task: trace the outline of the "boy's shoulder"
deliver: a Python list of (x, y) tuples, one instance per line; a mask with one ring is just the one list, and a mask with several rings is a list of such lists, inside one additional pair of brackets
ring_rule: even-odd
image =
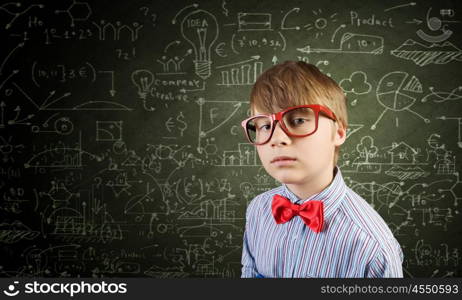
[(368, 202), (361, 196), (347, 186), (347, 191), (340, 207), (340, 208), (353, 225), (359, 227), (361, 231), (368, 235), (372, 239), (380, 243), (383, 239), (390, 240), (396, 240), (388, 225), (383, 218), (375, 208), (375, 207)]
[(345, 214), (351, 221), (354, 226), (358, 226), (363, 233), (371, 240), (372, 240), (377, 247), (378, 251), (384, 255), (390, 255), (395, 254), (403, 263), (404, 255), (400, 244), (379, 212), (387, 212), (387, 210), (380, 210), (380, 208), (388, 207), (387, 203), (378, 206), (379, 211), (372, 205), (354, 191), (347, 186), (347, 192), (341, 207)]

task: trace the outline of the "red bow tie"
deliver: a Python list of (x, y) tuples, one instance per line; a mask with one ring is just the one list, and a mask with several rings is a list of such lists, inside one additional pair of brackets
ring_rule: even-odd
[(324, 218), (323, 206), (323, 202), (314, 200), (308, 201), (301, 205), (297, 204), (293, 204), (289, 199), (280, 195), (276, 194), (273, 198), (272, 207), (272, 212), (277, 224), (281, 224), (291, 220), (293, 216), (297, 215), (301, 217), (305, 224), (317, 233), (321, 232), (323, 226)]

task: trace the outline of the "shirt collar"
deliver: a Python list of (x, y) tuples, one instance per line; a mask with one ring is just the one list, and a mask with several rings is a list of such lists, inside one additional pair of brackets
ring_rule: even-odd
[(288, 188), (286, 184), (283, 184), (283, 192), (284, 196), (288, 198), (292, 202), (297, 204), (301, 204), (307, 201), (314, 200), (322, 201), (324, 204), (324, 217), (326, 218), (330, 216), (336, 209), (340, 204), (346, 192), (346, 186), (339, 168), (336, 166), (334, 169), (334, 177), (330, 185), (320, 192), (309, 197), (305, 199), (301, 199), (296, 195)]

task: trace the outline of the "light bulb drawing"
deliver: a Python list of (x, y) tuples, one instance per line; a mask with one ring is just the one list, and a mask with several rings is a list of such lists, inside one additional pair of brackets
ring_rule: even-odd
[(192, 45), (195, 56), (194, 62), (196, 75), (205, 80), (211, 76), (211, 66), (212, 62), (210, 56), (211, 48), (217, 39), (219, 33), (217, 20), (216, 20), (215, 16), (204, 10), (195, 10), (187, 15), (183, 20), (181, 24), (181, 35)]
[(141, 69), (133, 72), (131, 76), (132, 81), (134, 84), (138, 89), (138, 95), (139, 95), (141, 99), (146, 99), (147, 94), (151, 92), (151, 87), (154, 81), (154, 76), (149, 70)]

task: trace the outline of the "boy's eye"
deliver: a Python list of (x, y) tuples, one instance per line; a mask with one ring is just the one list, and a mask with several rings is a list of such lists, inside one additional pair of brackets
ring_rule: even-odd
[(260, 130), (269, 130), (270, 128), (270, 124), (264, 124), (262, 125), (261, 125), (257, 128)]
[(263, 131), (270, 130), (271, 128), (271, 121), (269, 118), (265, 117), (259, 117), (255, 119), (251, 122), (255, 129), (255, 130), (259, 131)]
[(254, 123), (249, 123), (247, 128), (251, 131), (261, 131), (270, 130), (271, 128), (271, 123), (267, 122), (256, 122)]
[(304, 118), (293, 118), (291, 121), (291, 125), (303, 125), (305, 123), (310, 121), (310, 119)]

